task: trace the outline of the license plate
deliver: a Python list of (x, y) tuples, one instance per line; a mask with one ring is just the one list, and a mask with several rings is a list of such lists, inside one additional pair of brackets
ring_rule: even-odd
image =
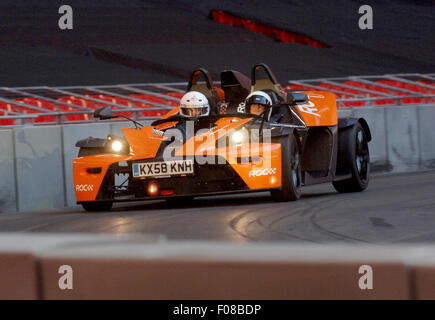
[(194, 170), (193, 159), (189, 159), (187, 160), (180, 160), (160, 162), (136, 163), (133, 164), (133, 177), (149, 177), (168, 176), (186, 174), (193, 174)]

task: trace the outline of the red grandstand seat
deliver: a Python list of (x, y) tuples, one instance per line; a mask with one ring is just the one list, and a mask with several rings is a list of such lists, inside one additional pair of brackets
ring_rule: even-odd
[[(130, 95), (130, 97), (141, 100), (145, 101), (143, 102), (133, 101), (133, 104), (138, 108), (155, 108), (159, 106), (148, 104), (147, 105), (147, 101), (158, 103), (169, 106), (175, 106), (179, 104), (175, 101), (165, 100), (161, 98), (148, 95), (138, 94), (132, 94), (134, 95)], [(148, 117), (157, 117), (165, 115), (168, 111), (169, 110), (151, 110), (149, 111), (143, 111), (141, 112), (143, 116)]]
[[(392, 91), (388, 89), (368, 84), (355, 81), (344, 81), (343, 84), (349, 85), (366, 89), (377, 92), (384, 93), (391, 95), (397, 95), (396, 92)], [(391, 99), (385, 99), (380, 100), (376, 100), (372, 102), (375, 106), (376, 105), (395, 104), (397, 102), (395, 100)], [(382, 97), (382, 95), (378, 95), (373, 93), (365, 93), (367, 96), (372, 97)]]
[[(0, 126), (7, 126), (14, 125), (15, 123), (15, 119), (0, 119)], [(4, 116), (7, 114), (3, 111), (0, 111), (0, 116)]]
[(338, 86), (327, 83), (321, 83), (317, 85), (319, 86), (328, 90), (328, 89), (340, 91), (358, 95), (363, 95), (365, 94), (355, 89), (351, 89)]
[(421, 80), (416, 81), (423, 84), (434, 86), (435, 88), (435, 82), (426, 81), (422, 80)]
[[(63, 97), (56, 99), (61, 102), (65, 103), (84, 107), (91, 108), (91, 103), (83, 99), (72, 96), (65, 96), (67, 97)], [(89, 120), (90, 118), (88, 114), (69, 114), (64, 116), (70, 121), (78, 121)], [(61, 111), (67, 112), (82, 111), (82, 110), (75, 108), (72, 106), (66, 106), (62, 104), (57, 104), (57, 105)]]
[[(417, 94), (435, 94), (435, 87), (434, 90), (428, 88), (399, 81), (387, 80), (379, 80), (376, 82), (399, 88), (405, 89), (410, 91), (414, 91)], [(428, 103), (429, 98), (410, 98), (408, 99), (402, 99), (403, 104), (404, 103), (420, 103), (424, 102)], [(409, 94), (407, 95), (411, 95), (413, 94)]]
[(138, 99), (146, 101), (144, 102), (148, 101), (164, 105), (169, 106), (178, 106), (178, 101), (171, 100), (162, 98), (163, 97), (158, 97), (150, 95), (144, 94), (134, 94), (129, 96)]
[[(131, 102), (127, 99), (118, 97), (111, 96), (109, 95), (98, 94), (96, 95), (84, 95), (90, 98), (96, 99), (109, 102), (110, 103), (122, 105), (127, 107), (131, 107), (133, 106)], [(95, 109), (104, 107), (110, 105), (103, 102), (97, 102), (93, 101), (93, 108)], [(125, 112), (115, 112), (115, 114), (120, 114), (125, 116), (132, 117), (132, 113), (127, 111)], [(122, 108), (111, 105), (113, 111), (121, 110), (125, 110)]]
[(175, 98), (180, 99), (183, 97), (184, 93), (178, 92), (170, 92), (168, 93), (162, 93), (162, 94), (170, 96)]
[(12, 104), (4, 102), (0, 102), (0, 109), (10, 112), (16, 112), (19, 111), (15, 109)]
[[(40, 113), (48, 111), (54, 111), (54, 112), (58, 111), (55, 106), (51, 102), (35, 98), (24, 98), (22, 99), (16, 99), (16, 101), (28, 104), (29, 105), (37, 107), (41, 109)], [(40, 116), (33, 120), (29, 120), (29, 121), (37, 123), (46, 122), (50, 123), (51, 122), (55, 122), (55, 117), (53, 116)], [(17, 108), (23, 113), (38, 113), (38, 111), (36, 110), (31, 109), (19, 106)]]

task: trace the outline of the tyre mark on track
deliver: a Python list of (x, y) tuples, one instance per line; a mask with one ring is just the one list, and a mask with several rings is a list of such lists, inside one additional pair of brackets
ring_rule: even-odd
[[(305, 241), (312, 242), (316, 241), (309, 239), (292, 234), (271, 229), (270, 225), (268, 225), (262, 222), (262, 219), (266, 219), (276, 214), (276, 213), (269, 214), (265, 216), (260, 214), (260, 216), (252, 219), (248, 222), (242, 225), (241, 222), (244, 218), (247, 218), (249, 214), (258, 213), (255, 208), (239, 215), (230, 221), (230, 227), (236, 232), (243, 237), (250, 240), (255, 241), (261, 241), (249, 233), (248, 228), (256, 223), (262, 228), (266, 231), (275, 234), (282, 235), (288, 238)], [(292, 215), (296, 215), (303, 208), (299, 208), (289, 214), (287, 214), (275, 220), (278, 221)]]
[(370, 243), (372, 242), (368, 241), (354, 237), (353, 237), (340, 233), (329, 230), (327, 228), (323, 227), (316, 221), (317, 215), (316, 213), (310, 216), (310, 221), (313, 226), (313, 227), (335, 239), (348, 241), (364, 243)]
[(271, 233), (277, 234), (285, 236), (289, 238), (306, 241), (316, 243), (316, 241), (311, 239), (299, 236), (296, 235), (288, 231), (286, 232), (281, 231), (277, 230), (273, 230), (272, 228), (276, 223), (281, 221), (291, 216), (295, 216), (295, 215), (299, 214), (300, 211), (304, 209), (303, 207), (301, 208), (297, 208), (296, 211), (292, 211), (291, 213), (284, 214), (284, 215), (272, 221), (271, 223), (267, 224), (262, 222), (262, 218), (267, 218), (274, 215), (275, 214), (271, 214), (265, 217), (259, 217), (257, 220), (258, 224), (264, 228), (266, 230)]
[[(242, 224), (240, 227), (239, 224), (241, 220), (248, 216), (254, 210), (250, 210), (243, 212), (232, 219), (229, 223), (230, 228), (236, 232), (238, 234), (243, 237), (252, 241), (257, 241), (259, 240), (252, 237), (253, 236), (248, 235), (247, 228), (247, 226), (251, 224), (251, 222), (254, 222), (258, 219), (255, 219), (247, 224)], [(246, 230), (241, 230), (243, 228)]]

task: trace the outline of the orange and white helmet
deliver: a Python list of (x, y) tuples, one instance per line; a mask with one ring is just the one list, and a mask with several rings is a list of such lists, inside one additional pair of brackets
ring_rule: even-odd
[(208, 100), (205, 95), (199, 92), (195, 91), (190, 91), (185, 94), (181, 99), (180, 104), (180, 115), (186, 117), (192, 118), (205, 116), (209, 115), (210, 111), (210, 106)]

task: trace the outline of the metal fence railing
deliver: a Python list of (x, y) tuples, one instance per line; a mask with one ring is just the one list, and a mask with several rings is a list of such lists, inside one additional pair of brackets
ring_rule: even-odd
[[(186, 81), (172, 83), (149, 83), (85, 86), (47, 87), (49, 86), (11, 88), (7, 87), (0, 87), (0, 127), (23, 125), (34, 125), (83, 123), (95, 121), (92, 116), (96, 108), (109, 105), (113, 107), (113, 112), (127, 114), (135, 120), (152, 120), (160, 117), (177, 105), (187, 85)], [(408, 73), (410, 74), (396, 74), (377, 76), (359, 76), (297, 80), (289, 80), (286, 88), (300, 90), (324, 90), (332, 92), (336, 95), (338, 108), (387, 105), (391, 104), (398, 105), (435, 104), (435, 74), (430, 74)]]

